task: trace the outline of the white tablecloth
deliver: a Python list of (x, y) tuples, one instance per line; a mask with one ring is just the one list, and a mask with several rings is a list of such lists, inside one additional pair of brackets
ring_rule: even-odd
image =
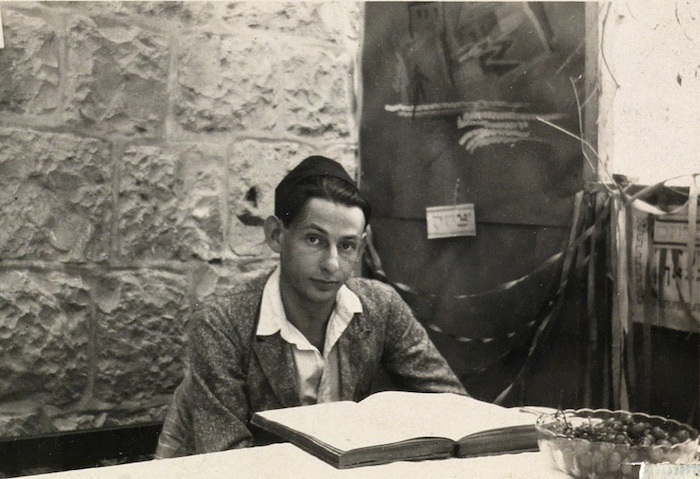
[(453, 478), (516, 479), (527, 478), (550, 479), (565, 479), (570, 477), (552, 468), (544, 454), (537, 452), (459, 459), (448, 459), (414, 462), (403, 462), (339, 470), (290, 444), (281, 444), (193, 456), (47, 474), (32, 477), (46, 479), (142, 479), (158, 478), (179, 479), (287, 478), (292, 479), (374, 479)]

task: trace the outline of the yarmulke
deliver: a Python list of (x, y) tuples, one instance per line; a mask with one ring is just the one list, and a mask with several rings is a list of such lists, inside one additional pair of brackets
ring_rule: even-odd
[(287, 176), (281, 181), (276, 190), (284, 187), (289, 184), (297, 182), (312, 176), (328, 176), (337, 178), (346, 182), (356, 187), (355, 183), (342, 166), (336, 161), (323, 156), (315, 155), (306, 158), (287, 174)]
[(314, 176), (325, 176), (337, 178), (347, 183), (357, 190), (356, 184), (347, 172), (338, 162), (323, 156), (315, 155), (306, 158), (287, 174), (283, 180), (278, 185), (275, 190), (275, 211), (281, 211), (281, 207), (280, 202), (284, 200), (288, 193), (295, 184), (307, 178)]

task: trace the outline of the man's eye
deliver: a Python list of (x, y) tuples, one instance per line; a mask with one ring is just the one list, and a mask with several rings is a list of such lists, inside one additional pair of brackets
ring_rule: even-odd
[(353, 251), (357, 249), (357, 248), (356, 244), (352, 243), (343, 243), (342, 242), (341, 247), (344, 251)]
[(310, 235), (306, 237), (308, 243), (312, 245), (316, 245), (320, 243), (320, 238), (314, 235)]

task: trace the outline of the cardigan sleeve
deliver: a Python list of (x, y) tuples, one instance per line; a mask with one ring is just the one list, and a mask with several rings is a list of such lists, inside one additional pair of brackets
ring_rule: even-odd
[(190, 366), (192, 374), (191, 391), (192, 430), (195, 453), (213, 452), (250, 446), (253, 442), (253, 435), (247, 427), (248, 403), (244, 388), (246, 364), (245, 348), (240, 337), (236, 336), (235, 331), (223, 330), (222, 325), (227, 324), (226, 315), (220, 307), (210, 307), (194, 318), (190, 340)]
[(399, 387), (408, 390), (422, 392), (449, 392), (466, 395), (467, 393), (447, 362), (431, 341), (425, 329), (416, 319), (410, 308), (394, 290), (382, 284), (387, 291), (387, 309), (385, 315), (385, 337), (384, 352), (382, 362), (385, 369)]

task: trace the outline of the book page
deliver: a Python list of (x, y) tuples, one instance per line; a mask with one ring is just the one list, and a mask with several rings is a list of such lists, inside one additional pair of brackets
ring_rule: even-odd
[(465, 396), (447, 393), (418, 393), (395, 391), (387, 391), (372, 395), (360, 403), (366, 413), (376, 414), (389, 412), (394, 429), (400, 430), (402, 435), (409, 437), (431, 436), (446, 437), (455, 441), (465, 436), (487, 430), (518, 425), (533, 425), (537, 416), (514, 409), (510, 409)]
[(446, 393), (419, 393), (388, 391), (372, 395), (358, 404), (346, 401), (260, 412), (261, 416), (313, 437), (342, 451), (385, 444), (423, 437), (442, 437), (456, 441), (464, 436), (485, 430), (513, 425), (534, 424), (535, 416), (480, 401), (469, 397)]
[(394, 428), (393, 420), (386, 412), (375, 409), (364, 410), (356, 403), (348, 401), (337, 402), (259, 412), (257, 414), (269, 420), (277, 422), (306, 435), (317, 439), (342, 451), (347, 451), (358, 448), (374, 446), (396, 442), (412, 438), (399, 428)]

